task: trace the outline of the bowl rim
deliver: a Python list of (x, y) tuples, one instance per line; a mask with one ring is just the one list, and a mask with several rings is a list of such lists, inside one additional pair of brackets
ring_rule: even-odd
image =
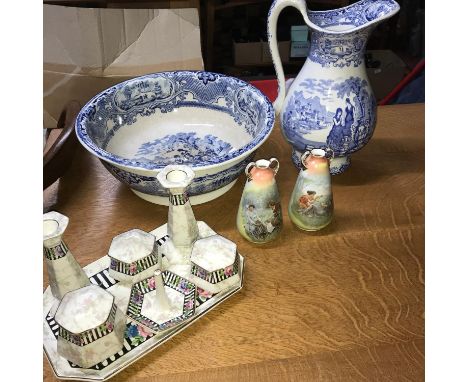
[(153, 162), (141, 162), (137, 160), (129, 159), (112, 153), (97, 146), (89, 136), (83, 121), (86, 111), (100, 98), (105, 97), (109, 91), (116, 91), (124, 86), (129, 82), (141, 79), (150, 78), (156, 75), (162, 75), (171, 73), (194, 74), (198, 75), (202, 73), (210, 74), (236, 82), (241, 85), (246, 87), (262, 99), (267, 108), (265, 120), (266, 120), (265, 126), (253, 140), (234, 151), (227, 154), (219, 158), (219, 162), (212, 164), (197, 166), (197, 163), (190, 163), (189, 166), (199, 171), (206, 170), (225, 165), (239, 160), (247, 156), (259, 147), (270, 135), (274, 127), (275, 119), (275, 114), (273, 106), (271, 102), (264, 93), (254, 86), (238, 78), (215, 72), (200, 70), (175, 70), (150, 73), (125, 80), (103, 90), (90, 99), (83, 107), (80, 111), (75, 122), (75, 131), (79, 141), (87, 150), (98, 157), (98, 158), (118, 167), (143, 171), (160, 170), (167, 166), (167, 164), (159, 165)]

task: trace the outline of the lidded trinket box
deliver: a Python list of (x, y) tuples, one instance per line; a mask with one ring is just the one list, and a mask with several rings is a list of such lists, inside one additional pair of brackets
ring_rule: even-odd
[(108, 254), (111, 260), (109, 270), (109, 275), (120, 282), (134, 283), (138, 282), (152, 275), (158, 265), (158, 251), (156, 239), (153, 235), (138, 229), (134, 229), (114, 237), (111, 243)]
[(57, 351), (63, 357), (83, 368), (91, 367), (106, 358), (116, 353), (122, 348), (126, 323), (126, 317), (114, 302), (114, 296), (96, 285), (90, 285), (67, 293), (62, 299), (55, 315), (55, 320), (59, 327), (57, 343)]
[(191, 255), (191, 271), (194, 281), (205, 290), (213, 293), (217, 293), (226, 288), (234, 284), (239, 282), (239, 256), (236, 244), (218, 234), (197, 240), (194, 244)]

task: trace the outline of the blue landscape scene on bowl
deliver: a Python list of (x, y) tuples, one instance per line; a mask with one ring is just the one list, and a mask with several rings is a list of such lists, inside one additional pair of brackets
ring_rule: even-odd
[[(229, 184), (237, 179), (242, 172), (243, 174), (245, 167), (254, 159), (254, 152), (237, 164), (214, 174), (196, 177), (194, 179), (187, 190), (189, 196), (199, 195), (208, 192), (216, 190)], [(155, 176), (146, 176), (140, 175), (119, 169), (118, 167), (114, 166), (107, 162), (103, 161), (104, 165), (115, 178), (128, 185), (133, 189), (142, 193), (150, 195), (169, 196), (168, 192), (159, 182)]]
[[(209, 134), (202, 137), (198, 137), (195, 132), (185, 133), (180, 133), (167, 135), (160, 139), (158, 139), (142, 144), (134, 157), (138, 160), (152, 161), (160, 163), (171, 164), (203, 163), (208, 164), (218, 163), (218, 158), (228, 154), (232, 148), (231, 144), (220, 139), (213, 135)], [(164, 152), (177, 153), (169, 157), (162, 154)]]
[[(188, 189), (188, 194), (194, 196), (217, 190), (234, 182), (253, 158), (255, 151), (266, 139), (272, 131), (275, 117), (273, 108), (269, 100), (256, 88), (238, 79), (215, 73), (199, 71), (176, 71), (150, 74), (120, 83), (102, 92), (89, 101), (78, 115), (76, 123), (76, 133), (81, 143), (102, 161), (107, 170), (116, 178), (136, 191), (148, 195), (167, 196), (167, 192), (157, 180), (156, 173), (167, 165), (174, 164), (188, 164), (196, 171), (196, 177)], [(154, 139), (145, 139), (135, 145), (135, 152), (131, 155), (118, 155), (108, 150), (111, 141), (121, 127), (132, 128), (142, 118), (151, 117), (158, 112), (159, 123), (154, 123), (154, 130), (163, 125), (161, 117), (181, 108), (194, 108), (212, 110), (226, 114), (232, 123), (222, 128), (237, 130), (222, 137), (217, 136), (216, 129), (200, 132), (196, 128), (180, 131), (166, 129), (157, 134)], [(242, 143), (229, 141), (226, 137), (240, 135), (244, 137)], [(207, 122), (211, 123), (210, 114), (206, 113)]]
[[(169, 164), (188, 164), (196, 168), (225, 162), (238, 157), (256, 148), (271, 132), (274, 122), (274, 113), (271, 103), (259, 90), (239, 79), (210, 72), (177, 71), (150, 74), (120, 83), (100, 93), (87, 103), (77, 117), (76, 132), (81, 142), (98, 157), (113, 164), (145, 169), (160, 169)], [(176, 132), (160, 139), (144, 143), (134, 158), (125, 158), (106, 151), (108, 143), (121, 127), (134, 124), (139, 116), (150, 116), (158, 110), (162, 113), (169, 113), (179, 107), (193, 107), (211, 109), (229, 114), (241, 129), (248, 133), (251, 140), (245, 145), (233, 151), (230, 142), (226, 142), (213, 135), (198, 137), (194, 134)], [(174, 158), (151, 156), (155, 149), (168, 144), (181, 146), (179, 155)], [(225, 103), (217, 103), (222, 98)]]

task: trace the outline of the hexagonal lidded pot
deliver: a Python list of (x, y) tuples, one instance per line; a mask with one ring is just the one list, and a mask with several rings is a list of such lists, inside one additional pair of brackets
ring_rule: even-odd
[(239, 281), (239, 256), (236, 244), (220, 235), (216, 234), (205, 238), (199, 239), (194, 243), (190, 259), (191, 261), (191, 272), (197, 283), (201, 288), (212, 293), (217, 293), (231, 286)]
[(88, 368), (119, 352), (123, 346), (124, 334), (126, 326), (126, 316), (115, 304), (113, 295), (96, 285), (90, 285), (85, 287), (69, 292), (62, 299), (55, 315), (55, 320), (59, 326), (57, 345), (57, 351), (62, 357), (83, 368)]
[(133, 229), (117, 236), (113, 239), (109, 249), (108, 254), (111, 260), (109, 270), (109, 275), (120, 282), (135, 283), (151, 276), (154, 272), (158, 265), (158, 248), (156, 238), (151, 234), (138, 229)]

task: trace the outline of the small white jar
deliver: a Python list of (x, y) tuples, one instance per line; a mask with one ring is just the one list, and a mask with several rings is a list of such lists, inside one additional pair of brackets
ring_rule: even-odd
[(62, 299), (55, 315), (55, 320), (59, 326), (59, 330), (57, 342), (57, 351), (62, 357), (83, 368), (88, 368), (119, 352), (123, 346), (124, 334), (126, 326), (126, 315), (114, 304), (114, 295), (95, 285), (91, 285), (69, 292)]
[(216, 234), (205, 238), (199, 239), (194, 243), (190, 259), (191, 263), (191, 273), (195, 283), (203, 289), (212, 293), (217, 293), (231, 286), (239, 281), (239, 256), (236, 244), (220, 235)]
[(110, 276), (116, 280), (126, 283), (135, 283), (152, 276), (158, 265), (158, 251), (156, 238), (151, 234), (138, 229), (133, 229), (114, 237), (110, 246), (108, 254), (111, 260), (109, 270)]

